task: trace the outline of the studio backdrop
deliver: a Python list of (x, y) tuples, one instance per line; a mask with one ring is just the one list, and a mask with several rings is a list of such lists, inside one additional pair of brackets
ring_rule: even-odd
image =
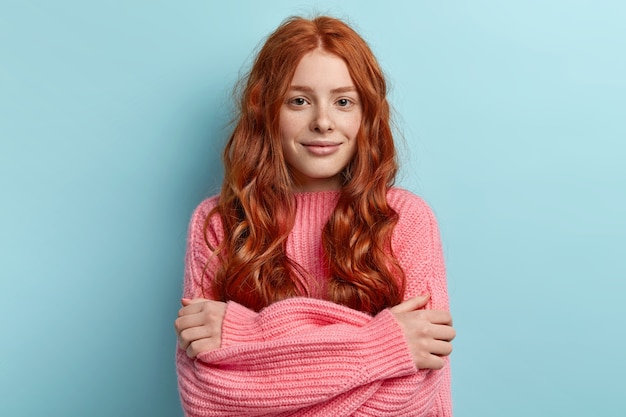
[(173, 324), (180, 302), (187, 223), (196, 204), (219, 191), (221, 180), (220, 152), (229, 132), (233, 106), (230, 93), (264, 38), (288, 15), (330, 14), (348, 21), (368, 40), (388, 78), (402, 168), (397, 184), (424, 197), (439, 219), (446, 258), (451, 307), (458, 334), (452, 355), (453, 397), (457, 417), (596, 416), (626, 415), (624, 403), (626, 287), (626, 6), (621, 1), (358, 1), (150, 1), (0, 0), (0, 415), (22, 417), (181, 416), (174, 364), (176, 342)]

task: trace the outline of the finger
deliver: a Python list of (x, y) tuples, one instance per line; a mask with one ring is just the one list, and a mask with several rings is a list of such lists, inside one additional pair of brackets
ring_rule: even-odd
[(451, 315), (448, 311), (440, 310), (424, 310), (420, 312), (428, 321), (434, 324), (441, 324), (451, 326), (452, 324), (452, 319)]
[(455, 330), (451, 327), (446, 325), (435, 325), (431, 327), (429, 333), (432, 339), (449, 342), (455, 338), (456, 334)]
[(426, 305), (430, 298), (429, 294), (426, 295), (413, 297), (391, 308), (391, 311), (395, 313), (401, 313), (413, 311), (423, 307)]
[(187, 298), (181, 298), (181, 304), (184, 306), (188, 306), (192, 304), (198, 303), (210, 300), (203, 298), (195, 298), (191, 299)]
[(436, 340), (431, 343), (430, 349), (430, 353), (434, 355), (441, 356), (447, 356), (451, 354), (453, 349), (451, 343), (446, 341)]
[(204, 321), (204, 316), (200, 312), (195, 314), (189, 314), (178, 317), (175, 321), (174, 325), (177, 333), (179, 333), (188, 328), (201, 326), (205, 324)]
[(206, 299), (195, 299), (189, 300), (189, 304), (184, 306), (180, 309), (178, 313), (179, 317), (185, 315), (199, 313), (204, 308), (204, 304), (211, 301)]
[(204, 327), (192, 327), (194, 328), (185, 329), (180, 333), (178, 338), (179, 344), (182, 349), (186, 349), (192, 343), (198, 340), (203, 339), (209, 338), (217, 336), (208, 328)]
[(191, 358), (195, 358), (198, 354), (219, 348), (221, 342), (216, 339), (218, 338), (206, 338), (198, 340), (191, 343), (186, 349), (187, 356)]
[(429, 355), (429, 356), (421, 361), (422, 362), (418, 364), (418, 367), (422, 369), (426, 368), (427, 369), (433, 369), (437, 370), (442, 369), (445, 365), (446, 362), (443, 358), (436, 355)]

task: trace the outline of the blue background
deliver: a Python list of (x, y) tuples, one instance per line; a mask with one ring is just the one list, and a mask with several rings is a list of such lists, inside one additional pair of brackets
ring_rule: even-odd
[(333, 1), (304, 2), (284, 1), (50, 1), (0, 0), (0, 416), (181, 416), (173, 363), (175, 343), (173, 321), (179, 304), (186, 228), (192, 209), (205, 197), (216, 192), (221, 181), (219, 153), (229, 128), (231, 87), (262, 39), (290, 14), (330, 13), (350, 21), (371, 44), (389, 78), (399, 131), (403, 133), (401, 185), (425, 197), (439, 218), (448, 266), (450, 294), (458, 335), (453, 356), (453, 393), (457, 417), (492, 416), (624, 416), (626, 249), (626, 6), (620, 1)]

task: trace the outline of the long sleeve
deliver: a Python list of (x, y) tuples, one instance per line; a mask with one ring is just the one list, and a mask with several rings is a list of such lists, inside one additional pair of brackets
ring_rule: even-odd
[[(388, 197), (389, 203), (400, 216), (392, 241), (393, 252), (405, 273), (407, 285), (404, 300), (419, 295), (430, 294), (430, 300), (426, 308), (449, 311), (449, 306), (444, 259), (436, 218), (426, 203), (418, 197), (404, 190), (395, 188), (390, 191)], [(360, 409), (364, 416), (411, 416), (420, 415), (415, 410), (429, 410), (426, 415), (430, 417), (452, 417), (451, 383), (449, 357), (445, 357), (446, 365), (440, 370), (421, 370), (416, 374), (400, 379), (385, 380), (377, 391)], [(408, 409), (395, 408), (395, 404), (405, 404)], [(406, 385), (420, 389), (403, 390)]]
[[(199, 355), (192, 367), (179, 374), (181, 386), (189, 393), (193, 393), (193, 400), (211, 403), (211, 412), (215, 412), (216, 407), (224, 407), (225, 415), (261, 415), (270, 410), (276, 414), (282, 411), (293, 411), (320, 404), (325, 405), (334, 397), (375, 381), (406, 376), (416, 372), (399, 326), (390, 311), (384, 311), (374, 318), (338, 305), (322, 300), (295, 298), (276, 303), (257, 313), (231, 302), (228, 306), (223, 334), (228, 336), (223, 339), (222, 348)], [(351, 410), (348, 401), (332, 403), (332, 413), (312, 415), (351, 415), (359, 404), (356, 398), (349, 398), (354, 404)], [(237, 401), (232, 402), (233, 392), (237, 393)], [(199, 381), (203, 387), (194, 392)]]
[[(255, 415), (342, 416), (358, 415), (363, 416), (448, 416), (445, 372), (424, 370), (418, 371), (413, 364), (402, 330), (388, 309), (374, 317), (326, 301), (308, 298), (295, 298), (276, 303), (257, 313), (233, 302), (228, 303), (222, 331), (222, 345), (219, 349), (201, 354), (190, 360), (180, 348), (177, 353), (177, 365), (182, 405), (188, 416), (251, 416)], [(403, 244), (413, 236), (403, 236), (401, 220), (399, 238), (394, 240), (394, 250), (407, 276), (407, 297), (427, 292), (431, 293), (431, 303), (447, 307), (445, 291), (445, 274), (436, 257), (442, 255), (435, 250), (420, 248), (420, 256), (413, 256), (411, 245)], [(215, 199), (205, 201), (195, 212), (190, 225), (184, 291), (186, 297), (209, 296), (206, 292), (207, 282), (202, 281), (203, 272), (212, 277), (218, 261), (211, 257), (204, 241), (203, 222)], [(428, 217), (426, 229), (417, 231), (421, 236), (429, 235), (431, 249), (439, 244), (435, 225)], [(219, 224), (215, 223), (207, 232), (206, 239), (215, 246), (223, 236)], [(433, 290), (441, 278), (444, 283), (442, 295)], [(415, 213), (423, 224), (425, 213)], [(433, 216), (427, 209), (426, 217)]]

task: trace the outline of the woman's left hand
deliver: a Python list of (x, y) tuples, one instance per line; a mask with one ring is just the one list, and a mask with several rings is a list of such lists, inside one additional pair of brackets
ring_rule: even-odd
[(190, 358), (194, 358), (200, 353), (216, 349), (221, 346), (221, 339), (222, 325), (226, 309), (226, 303), (200, 298), (194, 299), (182, 299), (182, 303), (183, 307), (179, 310), (178, 317), (175, 321), (175, 327), (180, 347), (185, 350), (187, 354)]

